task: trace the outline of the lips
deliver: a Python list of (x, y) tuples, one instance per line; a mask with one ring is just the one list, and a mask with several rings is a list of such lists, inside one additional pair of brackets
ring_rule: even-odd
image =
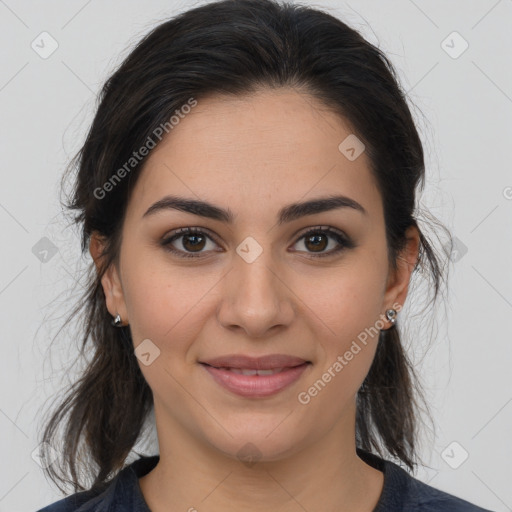
[(220, 386), (232, 393), (247, 398), (265, 398), (280, 392), (289, 387), (300, 378), (312, 363), (299, 357), (282, 354), (271, 354), (258, 357), (254, 357), (238, 354), (233, 354), (200, 361), (201, 365)]
[(237, 354), (222, 356), (199, 362), (213, 367), (228, 370), (246, 375), (270, 375), (281, 372), (285, 369), (292, 368), (310, 362), (298, 357), (282, 354), (271, 354), (259, 357), (253, 357)]
[[(267, 398), (285, 390), (301, 378), (312, 364), (305, 362), (296, 366), (283, 368), (268, 375), (259, 372), (274, 372), (270, 369), (264, 370), (243, 370), (219, 368), (202, 363), (201, 365), (217, 384), (231, 393), (242, 397), (254, 399), (259, 398)], [(243, 372), (252, 372), (249, 375)]]
[(267, 369), (263, 370), (251, 369), (244, 369), (236, 368), (222, 367), (219, 369), (223, 369), (234, 373), (239, 374), (250, 376), (256, 375), (261, 376), (265, 376), (272, 375), (276, 373), (279, 373), (285, 369), (284, 367), (279, 368)]

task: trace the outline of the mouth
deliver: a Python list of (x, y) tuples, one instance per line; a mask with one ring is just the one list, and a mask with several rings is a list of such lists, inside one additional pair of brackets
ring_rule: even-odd
[(303, 364), (309, 362), (302, 358), (285, 354), (270, 354), (262, 356), (254, 357), (242, 354), (231, 354), (216, 357), (214, 358), (200, 361), (200, 363), (208, 365), (217, 368), (243, 370), (281, 370), (298, 366)]
[(242, 375), (251, 376), (257, 375), (260, 376), (265, 376), (272, 375), (298, 367), (309, 363), (307, 362), (293, 366), (275, 368), (263, 369), (242, 368), (228, 367), (221, 367), (210, 365), (206, 363), (200, 363), (213, 368), (225, 371), (229, 371), (233, 373)]
[(246, 398), (262, 398), (274, 395), (282, 391), (297, 381), (312, 364), (309, 360), (302, 363), (291, 366), (260, 369), (248, 368), (241, 368), (225, 366), (217, 367), (204, 362), (200, 364), (210, 375), (216, 383), (229, 392)]

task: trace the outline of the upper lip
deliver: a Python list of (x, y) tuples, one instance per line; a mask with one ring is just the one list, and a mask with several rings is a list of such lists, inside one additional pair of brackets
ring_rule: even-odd
[(238, 354), (234, 354), (230, 355), (225, 355), (199, 362), (201, 363), (220, 368), (230, 368), (249, 369), (264, 370), (278, 368), (294, 367), (309, 362), (301, 358), (283, 354), (271, 354), (259, 357), (254, 357)]

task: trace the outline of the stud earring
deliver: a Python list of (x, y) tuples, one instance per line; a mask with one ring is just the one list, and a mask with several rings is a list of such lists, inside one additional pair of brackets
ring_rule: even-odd
[(393, 326), (396, 322), (397, 312), (396, 310), (391, 308), (391, 309), (386, 310), (386, 312), (385, 314), (387, 319), (392, 325)]
[(119, 314), (118, 313), (112, 322), (112, 325), (116, 327), (121, 327), (122, 321), (122, 320)]

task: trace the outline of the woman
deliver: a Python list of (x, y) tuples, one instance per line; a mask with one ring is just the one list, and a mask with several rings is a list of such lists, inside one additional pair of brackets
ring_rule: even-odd
[[(51, 448), (58, 426), (66, 424), (62, 461), (47, 465), (54, 482), (72, 482), (76, 493), (41, 510), (45, 512), (209, 510), (282, 511), (478, 511), (483, 509), (417, 481), (397, 463), (415, 468), (418, 388), (397, 328), (413, 272), (422, 269), (431, 277), (432, 292), (437, 295), (443, 280), (442, 262), (415, 220), (416, 190), (425, 177), (422, 145), (393, 68), (384, 55), (344, 23), (319, 10), (261, 0), (226, 1), (200, 6), (158, 26), (142, 40), (105, 84), (90, 132), (78, 156), (78, 176), (69, 208), (79, 211), (76, 220), (83, 228), (82, 251), (89, 250), (96, 269), (83, 304), (87, 310), (84, 346), (91, 339), (94, 351), (82, 378), (51, 418), (42, 439)], [(153, 410), (160, 454), (124, 464)], [(92, 476), (92, 485), (83, 485), (79, 470)]]

